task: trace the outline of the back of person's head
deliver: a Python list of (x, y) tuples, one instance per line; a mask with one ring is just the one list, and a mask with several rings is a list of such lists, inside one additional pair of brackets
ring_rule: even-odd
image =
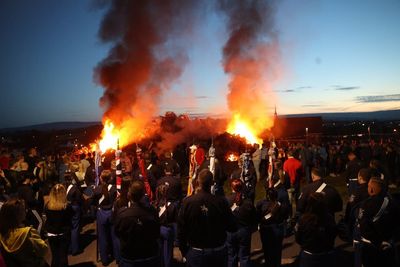
[(242, 181), (243, 180), (237, 179), (235, 179), (231, 181), (231, 188), (233, 192), (239, 193), (243, 191), (244, 185)]
[(368, 183), (371, 177), (371, 170), (368, 168), (363, 168), (359, 170), (358, 175), (358, 179), (359, 183)]
[(25, 211), (25, 205), (23, 200), (15, 198), (9, 200), (3, 204), (0, 210), (0, 233), (3, 237), (7, 237), (10, 232), (11, 231), (20, 227), (22, 223), (25, 219), (26, 214)]
[(61, 184), (56, 184), (51, 188), (49, 196), (49, 200), (47, 204), (48, 209), (53, 210), (61, 210), (66, 208), (67, 204), (66, 191), (65, 187)]
[(234, 193), (236, 193), (233, 201), (238, 205), (240, 205), (242, 202), (243, 196), (244, 184), (242, 180), (238, 179), (235, 179), (231, 181), (231, 188)]
[(278, 159), (279, 160), (276, 160), (274, 164), (275, 165), (274, 168), (279, 170), (283, 168), (283, 166), (282, 161)]
[(312, 176), (312, 180), (314, 181), (318, 180), (322, 178), (322, 171), (318, 168), (314, 168), (316, 167), (312, 168), (311, 172)]
[(210, 191), (211, 190), (211, 186), (213, 182), (213, 175), (208, 169), (204, 169), (200, 171), (198, 178), (198, 184), (200, 188), (206, 191)]
[(129, 190), (130, 185), (132, 181), (132, 177), (129, 175), (127, 175), (122, 178), (121, 187), (121, 191), (125, 191), (128, 192)]
[(379, 169), (380, 165), (380, 164), (379, 160), (375, 159), (373, 159), (372, 161), (371, 159), (369, 166), (374, 169)]
[(101, 172), (100, 179), (101, 180), (103, 184), (107, 184), (111, 183), (112, 177), (112, 172), (109, 170), (104, 170)]
[(348, 156), (348, 159), (351, 160), (355, 159), (356, 157), (356, 153), (355, 155), (354, 151), (350, 151), (347, 156)]
[(315, 192), (309, 195), (307, 206), (306, 209), (307, 212), (312, 213), (318, 216), (319, 217), (323, 215), (326, 212), (327, 208), (324, 201), (324, 194), (322, 193)]
[(374, 196), (380, 194), (382, 191), (384, 187), (384, 181), (378, 177), (371, 177), (371, 178), (368, 183), (368, 193), (370, 196)]
[(293, 157), (294, 155), (294, 151), (290, 149), (290, 151), (289, 149), (287, 153), (288, 157)]
[(145, 193), (144, 183), (140, 180), (135, 180), (131, 183), (128, 194), (128, 199), (132, 201), (132, 202), (139, 203), (142, 198), (144, 197)]
[(160, 184), (156, 189), (156, 202), (157, 204), (161, 204), (163, 202), (167, 201), (167, 195), (169, 187), (169, 185), (167, 184)]
[(269, 201), (273, 202), (277, 201), (278, 197), (278, 193), (276, 189), (272, 188), (268, 188), (266, 191), (266, 199)]

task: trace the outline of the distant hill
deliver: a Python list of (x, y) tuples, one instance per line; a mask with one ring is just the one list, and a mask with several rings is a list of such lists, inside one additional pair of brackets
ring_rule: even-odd
[(354, 112), (332, 113), (317, 113), (301, 114), (297, 114), (281, 115), (287, 117), (301, 117), (320, 116), (325, 121), (351, 121), (355, 120), (364, 121), (376, 120), (383, 121), (396, 120), (400, 120), (400, 110), (389, 110), (385, 111), (363, 112)]
[(96, 125), (101, 125), (101, 122), (54, 122), (52, 123), (47, 123), (35, 125), (26, 126), (20, 127), (8, 128), (0, 129), (0, 132), (10, 132), (27, 131), (31, 130), (44, 131), (59, 130), (84, 128)]
[[(351, 121), (356, 120), (363, 121), (380, 120), (378, 121), (400, 120), (400, 110), (389, 110), (385, 111), (363, 112), (354, 112), (332, 113), (318, 113), (298, 114), (278, 115), (284, 117), (311, 117), (316, 116), (321, 117), (325, 121)], [(20, 127), (8, 128), (0, 129), (0, 132), (13, 132), (34, 130), (45, 131), (71, 129), (84, 128), (97, 125), (101, 125), (101, 122), (54, 122), (52, 123), (47, 123), (35, 125)], [(195, 116), (188, 114), (192, 117), (206, 117), (211, 115), (207, 113), (202, 114), (195, 114)]]

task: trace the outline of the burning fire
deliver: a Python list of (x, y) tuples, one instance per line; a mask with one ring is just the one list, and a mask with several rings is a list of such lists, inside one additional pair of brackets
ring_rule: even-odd
[(238, 161), (239, 157), (237, 154), (233, 153), (228, 153), (226, 157), (226, 161), (228, 161), (233, 162)]
[(262, 144), (262, 139), (257, 136), (261, 133), (263, 129), (257, 129), (255, 126), (250, 124), (250, 122), (243, 119), (241, 117), (239, 114), (235, 114), (232, 119), (228, 125), (227, 130), (228, 133), (235, 135), (237, 135), (246, 139), (247, 143), (252, 144)]
[(116, 150), (118, 145), (119, 139), (119, 132), (116, 128), (111, 120), (107, 119), (106, 119), (103, 130), (102, 129), (101, 139), (98, 143), (99, 147), (102, 152), (105, 152), (110, 149)]
[(140, 120), (138, 118), (134, 119), (130, 118), (125, 121), (120, 125), (116, 125), (110, 118), (106, 118), (104, 122), (104, 126), (101, 134), (101, 138), (98, 142), (99, 150), (104, 153), (108, 150), (116, 150), (118, 147), (121, 148), (142, 139), (146, 136), (150, 135), (151, 133), (149, 126), (146, 129), (146, 119)]

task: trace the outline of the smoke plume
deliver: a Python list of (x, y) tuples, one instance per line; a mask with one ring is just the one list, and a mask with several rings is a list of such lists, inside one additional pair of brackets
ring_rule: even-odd
[(152, 129), (152, 121), (159, 111), (159, 102), (162, 95), (181, 74), (187, 61), (187, 57), (183, 50), (171, 41), (176, 36), (186, 31), (190, 26), (190, 18), (195, 9), (195, 1), (175, 0), (171, 1), (159, 0), (113, 0), (102, 22), (99, 32), (99, 39), (105, 43), (111, 43), (112, 45), (107, 57), (99, 63), (95, 70), (95, 79), (104, 89), (104, 93), (100, 100), (100, 104), (105, 111), (103, 118), (103, 123), (107, 120), (112, 121), (122, 136), (121, 145), (129, 144), (151, 133), (147, 132)]
[[(160, 133), (160, 122), (154, 118), (159, 115), (159, 106), (161, 97), (181, 75), (188, 60), (185, 52), (191, 41), (187, 36), (196, 20), (197, 15), (204, 13), (210, 5), (206, 1), (184, 0), (114, 0), (110, 2), (98, 0), (101, 5), (110, 5), (102, 21), (98, 35), (101, 41), (111, 46), (109, 53), (95, 68), (95, 81), (104, 88), (104, 93), (100, 100), (100, 104), (104, 110), (103, 123), (110, 121), (117, 127), (121, 147), (153, 135), (161, 136), (160, 150), (172, 149), (174, 145), (198, 137), (202, 138), (223, 132), (226, 124), (209, 119), (203, 120), (177, 120), (178, 127), (171, 133)], [(268, 108), (273, 105), (271, 100), (268, 104), (265, 93), (270, 89), (269, 79), (274, 76), (274, 65), (277, 60), (278, 46), (273, 20), (274, 9), (270, 1), (244, 0), (220, 0), (218, 6), (225, 16), (228, 33), (228, 38), (223, 48), (223, 69), (230, 77), (228, 99), (228, 106), (233, 116), (239, 115), (257, 129), (258, 133), (272, 126), (272, 121), (267, 117)]]
[(228, 107), (234, 116), (238, 116), (247, 121), (257, 129), (259, 133), (263, 130), (271, 127), (273, 122), (271, 109), (275, 103), (273, 99), (267, 99), (272, 96), (265, 93), (271, 92), (271, 81), (276, 78), (277, 72), (276, 68), (279, 56), (278, 41), (274, 23), (274, 14), (275, 10), (273, 1), (248, 0), (236, 1), (220, 0), (220, 8), (226, 16), (226, 22), (228, 33), (228, 38), (223, 48), (223, 65), (225, 73), (230, 77), (227, 99)]

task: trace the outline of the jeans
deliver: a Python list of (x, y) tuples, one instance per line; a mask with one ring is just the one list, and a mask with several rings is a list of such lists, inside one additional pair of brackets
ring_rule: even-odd
[(101, 260), (104, 265), (108, 265), (112, 261), (112, 257), (109, 255), (113, 255), (118, 261), (119, 253), (118, 248), (114, 247), (116, 237), (114, 231), (111, 221), (112, 209), (108, 210), (98, 209), (97, 212), (97, 232), (98, 244), (100, 255)]
[(233, 233), (228, 233), (227, 239), (228, 257), (228, 267), (237, 267), (239, 261), (241, 267), (246, 267), (251, 266), (250, 258), (251, 238), (252, 231), (251, 231), (250, 227), (240, 227), (239, 230)]
[(166, 267), (170, 267), (171, 265), (173, 255), (174, 235), (174, 230), (172, 227), (162, 226), (160, 228), (160, 234), (161, 238), (160, 242), (160, 246), (162, 254), (162, 258), (163, 266)]
[(68, 267), (68, 251), (70, 240), (70, 236), (68, 233), (56, 236), (49, 236), (48, 240), (49, 240), (50, 249), (52, 254), (52, 256), (51, 267)]
[(282, 246), (284, 230), (284, 224), (273, 224), (271, 225), (261, 226), (259, 231), (263, 249), (265, 262), (265, 266), (272, 267), (279, 267), (281, 264), (282, 250)]
[(72, 219), (71, 237), (71, 241), (70, 248), (72, 254), (77, 254), (79, 251), (79, 242), (80, 228), (81, 208), (81, 207), (77, 205), (73, 205), (72, 208), (74, 213)]

